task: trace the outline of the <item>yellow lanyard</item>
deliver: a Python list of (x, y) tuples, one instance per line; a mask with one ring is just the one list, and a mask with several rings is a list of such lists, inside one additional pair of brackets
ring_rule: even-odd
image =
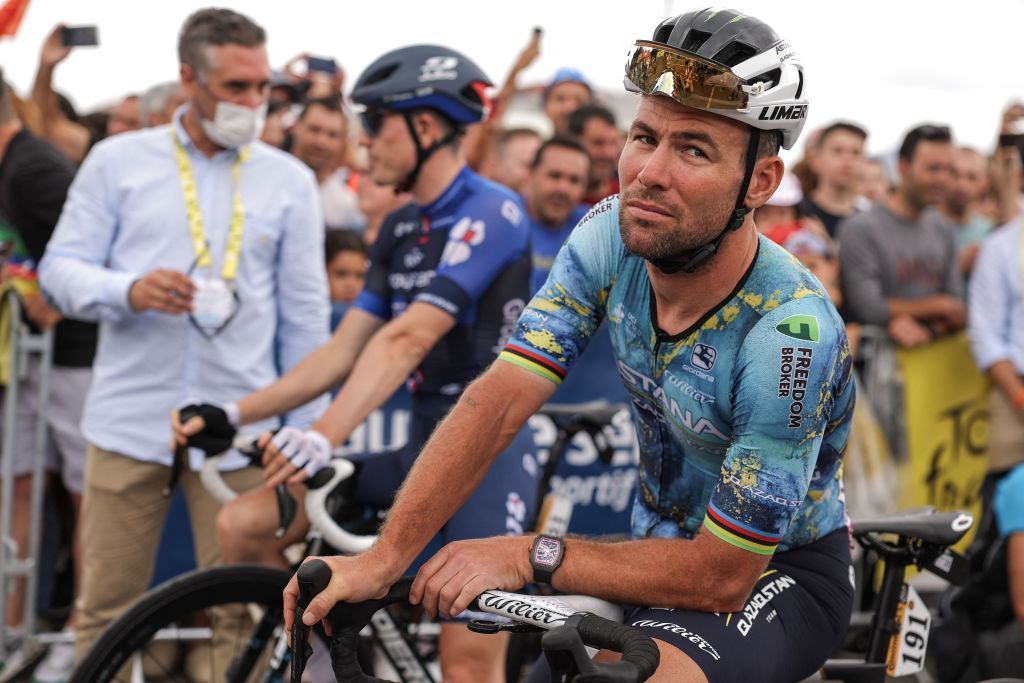
[[(174, 141), (176, 157), (191, 237), (198, 267), (209, 267), (212, 263), (208, 242), (203, 223), (194, 176), (188, 156), (172, 126), (171, 134)], [(239, 151), (231, 170), (233, 187), (232, 215), (221, 275), (224, 280), (231, 281), (236, 277), (241, 249), (244, 224), (244, 210), (239, 189), (240, 167), (248, 158), (250, 149), (247, 145)]]

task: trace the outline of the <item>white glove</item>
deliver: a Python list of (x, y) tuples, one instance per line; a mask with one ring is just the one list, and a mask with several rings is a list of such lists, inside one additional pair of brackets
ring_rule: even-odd
[(271, 441), (295, 468), (305, 470), (308, 475), (312, 476), (329, 464), (333, 449), (332, 445), (324, 435), (314, 430), (305, 431), (291, 426), (280, 429)]

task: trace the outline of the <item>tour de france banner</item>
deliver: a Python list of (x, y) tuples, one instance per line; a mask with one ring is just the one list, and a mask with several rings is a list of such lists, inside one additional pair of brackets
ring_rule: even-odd
[[(904, 383), (904, 408), (908, 457), (901, 465), (901, 508), (932, 505), (941, 510), (964, 509), (980, 517), (980, 488), (986, 473), (989, 424), (988, 397), (988, 380), (977, 368), (972, 358), (966, 333), (961, 333), (919, 348), (898, 350), (897, 357)], [(957, 545), (964, 549), (972, 533)]]

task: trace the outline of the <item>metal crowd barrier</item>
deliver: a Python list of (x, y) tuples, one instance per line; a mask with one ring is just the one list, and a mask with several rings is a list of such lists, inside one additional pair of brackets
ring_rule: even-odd
[[(0, 618), (6, 618), (8, 602), (17, 587), (16, 579), (25, 578), (23, 624), (25, 639), (21, 649), (30, 646), (39, 647), (42, 642), (37, 636), (36, 599), (38, 588), (38, 561), (42, 531), (43, 498), (45, 486), (46, 411), (49, 394), (53, 333), (52, 328), (41, 334), (34, 334), (22, 320), (21, 301), (13, 290), (7, 290), (0, 304), (5, 307), (10, 320), (10, 372), (5, 391), (2, 420), (2, 439), (0, 443)], [(17, 407), (20, 401), (34, 398), (21, 394), (34, 362), (38, 364), (38, 400), (37, 419), (33, 443), (33, 458), (28, 546), (25, 559), (19, 559), (20, 549), (12, 534), (12, 524), (17, 417)], [(10, 637), (5, 621), (0, 629), (0, 661), (6, 662), (1, 680), (6, 680), (13, 672)]]
[(863, 396), (857, 398), (869, 401), (886, 438), (893, 458), (898, 462), (904, 462), (907, 456), (907, 438), (904, 420), (904, 382), (896, 356), (897, 348), (889, 338), (885, 327), (865, 325), (861, 327), (858, 356), (858, 370)]

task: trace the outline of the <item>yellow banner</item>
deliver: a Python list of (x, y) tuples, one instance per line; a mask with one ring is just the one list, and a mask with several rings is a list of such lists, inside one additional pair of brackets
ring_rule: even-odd
[[(941, 510), (962, 509), (972, 512), (977, 520), (980, 514), (979, 491), (986, 472), (989, 427), (988, 380), (976, 367), (971, 356), (966, 333), (960, 333), (920, 348), (899, 350), (897, 355), (904, 383), (904, 403), (908, 458), (901, 466), (901, 508), (932, 505)], [(963, 549), (974, 533), (970, 533), (957, 547)]]

